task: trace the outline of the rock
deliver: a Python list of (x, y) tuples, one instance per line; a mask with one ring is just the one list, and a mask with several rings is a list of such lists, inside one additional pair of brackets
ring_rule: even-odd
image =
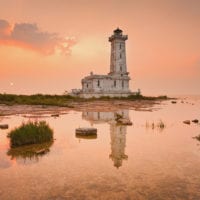
[(121, 118), (117, 120), (117, 123), (123, 125), (132, 125), (132, 123), (129, 119), (123, 118)]
[(115, 120), (117, 121), (122, 118), (124, 117), (120, 114), (116, 113), (115, 116)]
[(198, 123), (200, 121), (197, 119), (192, 120), (193, 123)]
[(115, 117), (115, 122), (116, 120), (117, 124), (124, 125), (132, 125), (132, 123), (129, 119), (125, 118), (123, 118), (123, 116), (117, 113)]
[(178, 102), (175, 101), (171, 101), (172, 104), (176, 104)]
[(97, 129), (95, 128), (77, 128), (76, 131), (76, 135), (82, 136), (86, 136), (95, 135), (97, 134)]
[(52, 114), (51, 117), (59, 117), (59, 114)]
[(190, 124), (190, 120), (187, 120), (183, 121), (183, 123), (188, 124)]
[(9, 128), (8, 124), (0, 124), (0, 129), (8, 129)]

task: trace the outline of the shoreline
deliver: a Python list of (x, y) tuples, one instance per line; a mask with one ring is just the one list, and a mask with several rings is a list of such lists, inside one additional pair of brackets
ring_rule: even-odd
[(154, 110), (156, 105), (160, 105), (165, 100), (137, 100), (133, 101), (127, 100), (96, 100), (94, 101), (74, 102), (70, 102), (70, 106), (65, 107), (65, 106), (40, 105), (22, 105), (18, 104), (10, 105), (0, 104), (0, 117), (4, 117), (14, 115), (24, 115), (25, 117), (29, 117), (25, 115), (30, 115), (33, 117), (42, 117), (42, 115), (45, 115), (46, 117), (50, 117), (55, 114), (61, 115), (66, 114), (71, 111), (84, 112), (82, 111), (95, 112), (113, 112), (119, 110), (126, 109), (140, 111), (150, 111), (150, 112)]

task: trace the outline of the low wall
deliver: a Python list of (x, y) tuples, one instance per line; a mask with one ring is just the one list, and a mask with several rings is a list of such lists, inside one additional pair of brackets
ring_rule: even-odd
[(82, 93), (81, 92), (80, 97), (85, 98), (90, 98), (94, 97), (97, 98), (109, 96), (110, 97), (127, 97), (133, 94), (134, 93)]

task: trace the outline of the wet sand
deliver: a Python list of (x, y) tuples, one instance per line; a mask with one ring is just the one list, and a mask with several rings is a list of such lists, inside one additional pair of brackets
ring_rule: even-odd
[(48, 106), (38, 105), (14, 105), (10, 106), (1, 104), (0, 107), (0, 116), (17, 115), (22, 114), (26, 116), (26, 115), (30, 114), (35, 116), (38, 117), (41, 115), (49, 115), (58, 114), (60, 115), (65, 114), (72, 110), (77, 111), (115, 111), (121, 109), (127, 109), (141, 111), (153, 111), (155, 105), (158, 105), (165, 102), (166, 101), (158, 101), (144, 100), (132, 101), (118, 100), (114, 100), (112, 101), (102, 101), (80, 102), (72, 102), (69, 107)]

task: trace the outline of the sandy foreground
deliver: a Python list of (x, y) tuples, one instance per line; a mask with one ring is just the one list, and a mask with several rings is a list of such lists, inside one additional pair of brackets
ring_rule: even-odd
[(67, 114), (70, 111), (99, 111), (103, 112), (116, 111), (122, 109), (128, 109), (140, 111), (152, 111), (157, 108), (154, 107), (164, 102), (162, 101), (154, 101), (146, 100), (134, 101), (129, 101), (115, 100), (111, 101), (102, 101), (80, 102), (71, 102), (69, 107), (48, 106), (38, 105), (15, 105), (9, 106), (0, 104), (0, 116), (15, 115), (23, 114), (26, 118), (26, 115), (33, 115), (37, 117), (41, 115)]

